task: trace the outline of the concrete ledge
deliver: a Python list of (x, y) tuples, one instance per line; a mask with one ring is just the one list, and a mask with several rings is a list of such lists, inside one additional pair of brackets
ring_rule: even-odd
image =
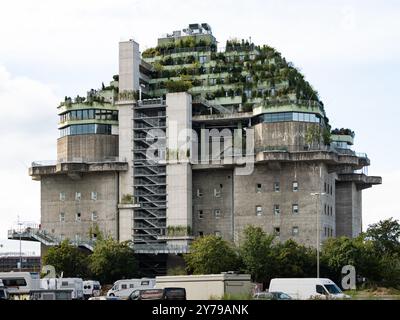
[(101, 172), (124, 171), (128, 171), (128, 163), (124, 162), (102, 162), (98, 163), (57, 163), (56, 165), (46, 166), (37, 166), (29, 168), (29, 175), (34, 179), (40, 179), (40, 176), (49, 175), (61, 174), (80, 173)]
[(343, 182), (352, 182), (356, 183), (358, 189), (364, 189), (372, 187), (373, 185), (377, 185), (382, 184), (382, 177), (376, 176), (368, 176), (364, 174), (339, 174), (338, 177), (338, 181)]

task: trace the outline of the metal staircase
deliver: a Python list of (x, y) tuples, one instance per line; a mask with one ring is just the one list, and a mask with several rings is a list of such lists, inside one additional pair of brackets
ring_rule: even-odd
[[(166, 107), (164, 102), (158, 99), (140, 101), (134, 108), (134, 117), (133, 121), (134, 139), (133, 153), (134, 163), (134, 194), (136, 201), (141, 206), (135, 211), (133, 225), (133, 233), (134, 249), (138, 246), (143, 246), (151, 251), (152, 246), (165, 245), (165, 241), (159, 241), (158, 237), (165, 234), (166, 224), (166, 165), (152, 159), (147, 153), (152, 146), (153, 142), (160, 138), (154, 136), (150, 131), (154, 129), (161, 130), (165, 133), (166, 127)], [(158, 154), (165, 153), (165, 148), (162, 150), (157, 150)], [(151, 150), (152, 155), (155, 150)]]

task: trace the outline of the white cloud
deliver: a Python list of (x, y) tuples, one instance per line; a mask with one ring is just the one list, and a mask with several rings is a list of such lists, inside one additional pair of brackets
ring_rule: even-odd
[[(47, 85), (26, 77), (14, 77), (4, 67), (0, 65), (0, 104), (3, 114), (2, 123), (0, 129), (0, 143), (2, 151), (0, 159), (0, 176), (1, 180), (0, 189), (0, 210), (2, 214), (0, 228), (0, 239), (7, 238), (7, 230), (15, 225), (18, 216), (25, 221), (40, 221), (40, 200), (39, 183), (31, 180), (28, 174), (28, 168), (33, 160), (42, 158), (55, 159), (56, 155), (57, 122), (56, 109), (58, 98), (54, 93), (51, 86)], [(27, 242), (24, 246), (29, 249), (37, 250), (37, 246)], [(14, 243), (8, 242), (7, 247), (15, 247)]]

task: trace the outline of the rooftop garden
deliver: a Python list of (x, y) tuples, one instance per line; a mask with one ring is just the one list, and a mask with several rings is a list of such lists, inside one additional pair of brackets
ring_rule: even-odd
[(346, 128), (342, 128), (340, 129), (336, 128), (330, 132), (332, 133), (330, 134), (335, 135), (346, 135), (350, 136), (354, 138), (355, 134), (355, 132), (350, 129)]
[(183, 56), (170, 55), (167, 50), (175, 48), (194, 48), (205, 45), (205, 43), (193, 41), (189, 36), (187, 40), (176, 43), (172, 42), (165, 46), (146, 50), (143, 54), (144, 59), (158, 54), (159, 58), (155, 61), (149, 61), (154, 67), (151, 76), (150, 90), (159, 95), (161, 93), (182, 91), (186, 89), (195, 96), (200, 95), (209, 100), (226, 97), (242, 97), (242, 104), (246, 104), (246, 111), (260, 104), (269, 105), (282, 100), (303, 101), (318, 102), (323, 112), (323, 104), (319, 98), (318, 92), (306, 81), (304, 76), (292, 63), (287, 61), (276, 49), (268, 46), (257, 46), (245, 40), (227, 40), (224, 52), (211, 51), (207, 53), (189, 52)]

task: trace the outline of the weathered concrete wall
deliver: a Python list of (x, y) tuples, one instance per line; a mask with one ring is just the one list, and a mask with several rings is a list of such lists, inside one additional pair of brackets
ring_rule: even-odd
[(74, 161), (81, 159), (84, 161), (104, 161), (104, 159), (108, 157), (113, 158), (118, 157), (118, 135), (113, 135), (88, 134), (86, 135), (79, 135), (65, 136), (57, 140), (57, 157), (58, 161)]
[(353, 182), (336, 182), (336, 225), (337, 229), (336, 236), (341, 236), (354, 237), (358, 236), (362, 229), (362, 200), (361, 191), (356, 189), (356, 184)]
[(261, 123), (254, 126), (255, 132), (255, 147), (259, 148), (267, 146), (302, 146), (306, 145), (305, 138), (306, 133), (309, 127), (319, 127), (319, 124), (303, 122), (278, 122), (276, 123)]
[(139, 44), (132, 40), (128, 41), (124, 41), (119, 43), (119, 92), (129, 91), (133, 91), (139, 90), (139, 69), (140, 59)]
[(167, 226), (188, 226), (192, 227), (192, 171), (188, 157), (188, 149), (190, 153), (191, 146), (187, 144), (187, 137), (190, 136), (192, 111), (191, 104), (191, 96), (186, 93), (172, 93), (167, 95), (166, 100), (167, 106), (166, 110), (167, 120), (167, 130), (166, 134), (167, 150), (166, 185), (167, 183)]
[[(98, 225), (101, 231), (106, 235), (110, 235), (115, 238), (117, 233), (117, 226), (116, 222), (117, 212), (117, 202), (118, 198), (117, 191), (117, 173), (93, 173), (84, 175), (78, 180), (70, 179), (67, 175), (47, 176), (42, 177), (41, 184), (41, 228), (58, 237), (61, 235), (74, 241), (77, 234), (82, 239), (87, 239), (90, 227)], [(97, 192), (97, 200), (91, 200), (91, 192)], [(81, 201), (75, 200), (76, 191), (81, 193)], [(65, 222), (60, 222), (60, 213), (65, 213)], [(76, 221), (76, 214), (81, 212), (81, 222)], [(97, 215), (97, 220), (92, 222), (92, 214), (95, 211)], [(60, 193), (65, 193), (65, 201), (60, 200)]]
[[(193, 231), (195, 236), (199, 236), (199, 232), (203, 232), (204, 235), (213, 234), (217, 231), (221, 232), (222, 238), (229, 241), (233, 241), (233, 236), (232, 232), (233, 224), (233, 170), (202, 170), (193, 172)], [(215, 213), (216, 208), (220, 210), (220, 216), (216, 218)], [(199, 218), (200, 209), (203, 213), (202, 219)], [(219, 193), (219, 197), (215, 196), (215, 192)], [(200, 192), (201, 197), (197, 193)]]
[[(324, 215), (324, 204), (331, 205), (334, 213), (335, 193), (323, 196), (312, 196), (311, 193), (322, 192), (325, 180), (333, 184), (333, 176), (327, 172), (326, 167), (321, 163), (321, 179), (320, 175), (320, 167), (315, 165), (301, 164), (283, 164), (279, 166), (256, 165), (253, 174), (248, 176), (234, 176), (234, 234), (235, 242), (240, 241), (243, 229), (248, 225), (261, 226), (266, 233), (273, 234), (276, 227), (280, 230), (279, 240), (285, 241), (291, 238), (300, 243), (311, 246), (316, 246), (317, 224), (316, 211), (320, 213), (320, 238), (323, 242), (324, 231), (323, 226), (330, 225), (334, 230), (334, 216)], [(274, 192), (275, 181), (280, 183), (280, 192)], [(262, 206), (262, 215), (256, 215), (256, 206)], [(293, 181), (298, 181), (298, 192), (293, 191)], [(274, 205), (279, 205), (280, 214), (276, 215), (274, 211)], [(293, 207), (297, 203), (299, 211), (297, 215), (293, 213)], [(298, 235), (293, 234), (293, 227), (298, 227)], [(256, 192), (257, 184), (261, 184), (261, 192)]]

